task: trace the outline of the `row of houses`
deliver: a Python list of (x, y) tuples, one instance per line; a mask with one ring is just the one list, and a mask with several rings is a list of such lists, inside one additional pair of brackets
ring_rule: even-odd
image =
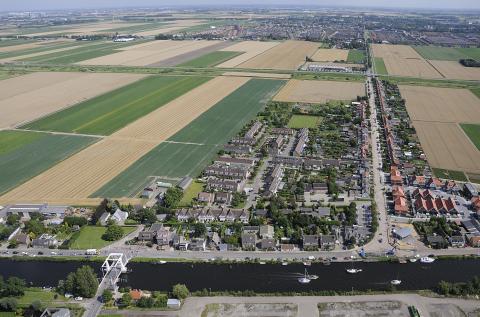
[(229, 143), (224, 146), (224, 150), (229, 153), (239, 154), (243, 155), (252, 153), (254, 145), (256, 144), (262, 128), (262, 123), (258, 121), (255, 121), (246, 133), (242, 136), (235, 137), (230, 140)]
[(250, 218), (250, 214), (248, 210), (223, 208), (224, 209), (208, 208), (192, 208), (188, 209), (180, 209), (175, 212), (175, 217), (180, 221), (185, 222), (190, 220), (194, 220), (202, 223), (206, 223), (215, 221), (226, 222), (233, 222), (238, 221), (244, 223), (248, 223)]
[(308, 128), (301, 128), (298, 134), (297, 141), (297, 142), (293, 151), (293, 156), (295, 156), (299, 157), (303, 155), (303, 152), (306, 145), (308, 141), (308, 138), (309, 132)]
[(73, 209), (69, 206), (50, 205), (46, 203), (44, 204), (18, 204), (8, 205), (1, 209), (0, 210), (0, 223), (7, 220), (5, 219), (10, 215), (18, 215), (22, 221), (30, 219), (32, 214), (38, 214), (42, 216), (47, 219), (63, 219)]
[(305, 158), (293, 156), (285, 156), (277, 155), (272, 158), (272, 163), (277, 164), (281, 164), (286, 167), (291, 168), (297, 168), (295, 169), (303, 168), (307, 170), (316, 171), (321, 170), (327, 168), (334, 168), (339, 169), (353, 163), (357, 163), (353, 160), (328, 159), (316, 158)]
[[(423, 189), (417, 188), (410, 193), (410, 198), (412, 202), (412, 212), (417, 213), (437, 215), (440, 214), (458, 214), (457, 203), (450, 195), (446, 200), (434, 194), (434, 192), (429, 189)], [(409, 216), (411, 208), (409, 207), (407, 194), (405, 192), (403, 186), (395, 185), (392, 188), (392, 193), (394, 204), (394, 211), (396, 215)]]
[(280, 188), (283, 176), (283, 169), (282, 165), (274, 165), (273, 168), (266, 178), (266, 182), (267, 186), (264, 194), (268, 197), (273, 197), (271, 196), (277, 195), (276, 194)]

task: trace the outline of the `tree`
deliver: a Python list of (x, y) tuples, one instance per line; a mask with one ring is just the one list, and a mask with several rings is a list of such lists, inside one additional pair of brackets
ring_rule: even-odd
[(181, 300), (187, 298), (189, 294), (189, 291), (185, 284), (177, 284), (173, 286), (172, 295), (177, 298)]
[(28, 233), (32, 233), (36, 236), (38, 236), (44, 233), (45, 231), (45, 227), (41, 221), (37, 219), (32, 219), (26, 222), (25, 223), (25, 229)]
[(141, 297), (137, 302), (137, 306), (143, 308), (150, 308), (154, 306), (155, 302), (155, 300), (151, 297)]
[(106, 291), (105, 289), (102, 295), (103, 302), (106, 303), (112, 300), (113, 298), (113, 294), (110, 290), (106, 289)]
[(68, 226), (72, 226), (77, 225), (80, 227), (83, 226), (87, 224), (87, 219), (83, 217), (71, 216), (69, 216), (64, 218), (64, 224), (65, 222)]
[(98, 287), (98, 281), (96, 276), (93, 270), (90, 266), (82, 266), (76, 271), (69, 274), (68, 275), (65, 281), (59, 281), (59, 289), (64, 293), (71, 293), (76, 296), (90, 298), (94, 297)]
[(97, 223), (100, 218), (103, 214), (103, 213), (107, 211), (108, 204), (108, 200), (106, 199), (104, 199), (97, 207), (93, 215), (92, 216), (92, 223), (95, 224)]
[(11, 277), (7, 279), (6, 283), (4, 283), (4, 288), (2, 294), (4, 296), (23, 296), (26, 286), (26, 281), (17, 277)]
[(194, 236), (197, 237), (203, 237), (206, 233), (206, 227), (204, 223), (202, 223), (198, 222), (194, 224)]
[(6, 223), (11, 226), (18, 224), (19, 220), (20, 220), (20, 216), (17, 214), (10, 214), (7, 218)]
[(170, 187), (165, 194), (164, 199), (164, 203), (166, 207), (171, 208), (175, 208), (183, 197), (183, 190), (177, 187)]
[(15, 298), (8, 297), (0, 299), (0, 311), (14, 311), (17, 309), (18, 303), (16, 299)]
[(106, 231), (102, 236), (102, 239), (108, 241), (116, 241), (122, 238), (124, 233), (123, 229), (122, 227), (115, 224), (109, 225)]
[(128, 293), (124, 293), (122, 296), (121, 301), (121, 305), (126, 307), (131, 305), (132, 301), (132, 298), (130, 294)]

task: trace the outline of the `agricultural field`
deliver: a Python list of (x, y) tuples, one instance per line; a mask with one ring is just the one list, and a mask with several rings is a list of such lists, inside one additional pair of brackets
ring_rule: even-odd
[(382, 58), (387, 70), (388, 74), (392, 75), (408, 77), (429, 78), (440, 78), (444, 77), (411, 47), (406, 45), (372, 44), (374, 57)]
[(375, 72), (378, 74), (383, 75), (387, 75), (388, 73), (384, 62), (382, 58), (376, 57), (374, 57)]
[(322, 118), (318, 116), (306, 115), (293, 115), (289, 121), (288, 123), (288, 127), (291, 128), (295, 129), (308, 128), (315, 128), (322, 122)]
[(310, 57), (314, 61), (324, 61), (328, 62), (341, 61), (347, 61), (347, 60), (349, 56), (349, 50), (340, 49), (336, 49), (320, 48)]
[(68, 107), (79, 102), (96, 96), (131, 83), (144, 77), (144, 75), (138, 74), (106, 73), (71, 73), (37, 72), (0, 81), (0, 128), (7, 128), (17, 126), (23, 124)]
[(317, 43), (302, 41), (289, 41), (284, 42), (245, 62), (237, 66), (238, 68), (264, 69), (297, 70), (305, 61), (306, 56), (310, 57), (315, 53), (318, 48), (318, 44)]
[(23, 62), (39, 63), (44, 64), (71, 64), (116, 53), (123, 48), (147, 42), (143, 40), (135, 41), (123, 43), (119, 43), (110, 41), (94, 41), (81, 45), (72, 46), (65, 49), (48, 51), (41, 54), (34, 54), (23, 56), (15, 60)]
[(412, 46), (424, 59), (431, 60), (457, 61), (461, 59), (466, 59), (470, 58), (473, 59), (480, 60), (480, 48), (472, 48), (450, 47), (426, 46)]
[(476, 67), (466, 67), (456, 61), (441, 61), (431, 60), (430, 63), (446, 78), (452, 79), (467, 80), (480, 80), (480, 68)]
[(227, 141), (233, 136), (264, 107), (266, 103), (285, 82), (280, 80), (260, 79), (252, 79), (219, 102), (188, 125), (154, 149), (95, 193), (93, 197), (134, 197), (149, 183), (156, 177), (164, 179), (178, 180), (186, 175), (195, 176), (208, 164)]
[(242, 54), (218, 65), (216, 67), (225, 68), (231, 68), (236, 67), (243, 63), (272, 48), (282, 43), (280, 42), (271, 42), (249, 41), (243, 41), (230, 46), (223, 50), (234, 52), (238, 52), (242, 53)]
[(473, 143), (477, 148), (480, 152), (480, 124), (461, 124), (461, 126), (464, 131)]
[(466, 182), (468, 180), (464, 172), (459, 171), (445, 170), (446, 169), (433, 168), (433, 172), (435, 176), (440, 178), (447, 179), (452, 179), (458, 181)]
[(230, 72), (225, 72), (221, 75), (223, 76), (227, 76), (244, 77), (253, 77), (262, 78), (281, 79), (290, 79), (292, 75), (288, 74), (270, 73), (271, 72), (266, 73), (254, 72), (248, 72), (232, 71)]
[(248, 78), (218, 77), (201, 85), (141, 118), (63, 161), (1, 197), (1, 201), (17, 201), (21, 199), (26, 200), (41, 201), (82, 201), (111, 180), (161, 143), (186, 126), (193, 120), (244, 84), (249, 80)]
[(347, 59), (347, 62), (352, 63), (360, 64), (364, 64), (366, 59), (366, 55), (364, 50), (353, 49), (349, 51)]
[[(102, 239), (102, 235), (106, 232), (107, 228), (98, 226), (84, 226), (78, 233), (72, 237), (72, 241), (73, 240), (69, 246), (72, 249), (77, 249), (81, 250), (88, 249), (100, 249), (114, 242), (108, 241)], [(132, 226), (123, 226), (124, 236), (125, 236), (135, 231), (136, 227)]]
[(406, 101), (407, 110), (415, 128), (430, 165), (434, 168), (453, 171), (472, 173), (480, 173), (480, 152), (459, 125), (463, 123), (480, 123), (480, 100), (470, 91), (466, 89), (442, 88), (414, 86), (400, 86), (401, 95)]
[(36, 37), (52, 36), (67, 35), (80, 35), (100, 33), (110, 33), (106, 30), (109, 30), (119, 28), (123, 28), (138, 25), (138, 23), (115, 22), (105, 21), (100, 21), (102, 22), (87, 23), (75, 25), (74, 24), (67, 26), (56, 26), (40, 28), (22, 29), (24, 30), (17, 29), (16, 35), (19, 33), (25, 36)]
[(36, 42), (14, 46), (10, 46), (5, 49), (2, 48), (0, 54), (0, 62), (10, 62), (31, 57), (39, 56), (47, 54), (54, 52), (62, 52), (70, 50), (84, 45), (88, 46), (89, 43), (80, 42), (68, 40), (62, 41), (56, 41)]
[(20, 131), (5, 131), (0, 131), (0, 193), (3, 193), (28, 180), (44, 171), (96, 141), (95, 138), (75, 136), (59, 135)]
[(352, 100), (357, 98), (357, 96), (365, 96), (365, 88), (364, 83), (350, 82), (322, 81), (310, 80), (301, 80), (291, 79), (288, 83), (274, 98), (275, 101), (292, 102), (317, 103), (324, 103), (328, 101), (339, 100)]
[(116, 131), (139, 118), (147, 114), (209, 80), (211, 78), (179, 76), (150, 76), (129, 85), (88, 100), (69, 108), (23, 126), (26, 129), (102, 135), (108, 135)]
[(234, 57), (242, 54), (241, 52), (223, 51), (215, 51), (217, 52), (212, 52), (179, 65), (177, 66), (186, 67), (212, 67), (222, 63), (229, 60)]
[(160, 66), (161, 62), (177, 57), (179, 55), (186, 54), (222, 43), (219, 41), (182, 41), (158, 40), (130, 46), (122, 49), (118, 52), (108, 55), (90, 59), (83, 60), (77, 64), (84, 65), (110, 65), (133, 66)]
[(178, 31), (188, 29), (188, 28), (203, 25), (204, 25), (209, 21), (203, 20), (193, 19), (191, 20), (184, 20), (168, 21), (168, 23), (157, 28), (139, 32), (133, 32), (138, 36), (142, 36), (146, 37), (151, 36), (155, 36), (159, 34), (164, 34)]

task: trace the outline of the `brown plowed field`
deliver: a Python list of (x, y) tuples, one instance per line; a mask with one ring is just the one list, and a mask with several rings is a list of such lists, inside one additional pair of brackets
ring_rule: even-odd
[(135, 34), (139, 36), (154, 36), (160, 34), (164, 34), (173, 32), (177, 31), (194, 26), (204, 24), (205, 24), (209, 21), (203, 20), (177, 20), (163, 27), (157, 29), (140, 32), (134, 33)]
[(282, 43), (280, 42), (271, 42), (249, 41), (244, 41), (235, 44), (225, 49), (221, 49), (224, 51), (244, 52), (244, 53), (216, 66), (218, 67), (223, 68), (232, 68), (237, 66), (247, 61), (268, 50)]
[(301, 80), (291, 79), (280, 91), (274, 98), (275, 101), (294, 102), (317, 103), (324, 103), (330, 100), (349, 100), (356, 99), (357, 96), (365, 96), (365, 87), (363, 83), (326, 81), (306, 80)]
[(480, 99), (475, 96), (471, 91), (466, 89), (444, 88), (413, 86), (400, 86), (400, 91), (403, 98), (406, 99), (406, 104), (410, 117), (414, 121), (452, 122), (471, 123), (480, 123)]
[(56, 200), (85, 199), (160, 143), (178, 131), (229, 94), (247, 82), (249, 78), (218, 77), (196, 88), (155, 111), (67, 159), (13, 190), (5, 194), (0, 200), (5, 201)]
[(383, 59), (389, 75), (424, 78), (444, 78), (441, 74), (411, 47), (407, 45), (372, 44), (374, 56), (379, 57)]
[(146, 66), (159, 63), (179, 55), (191, 52), (220, 43), (219, 41), (174, 41), (167, 40), (163, 41), (155, 41), (132, 46), (120, 52), (76, 63), (82, 65), (111, 65), (134, 66)]
[(265, 69), (273, 69), (296, 70), (305, 62), (305, 56), (312, 56), (318, 48), (318, 44), (316, 43), (304, 41), (286, 41), (245, 62), (237, 66), (240, 68)]
[(0, 81), (0, 128), (6, 128), (16, 126), (33, 120), (73, 105), (77, 103), (117, 88), (129, 84), (146, 76), (139, 74), (103, 73), (73, 73), (37, 72)]
[(466, 89), (443, 88), (412, 86), (400, 86), (401, 95), (406, 101), (406, 106), (430, 165), (437, 168), (474, 173), (480, 173), (480, 153), (461, 128), (458, 123), (480, 123), (480, 100), (470, 91)]
[(430, 60), (429, 62), (441, 73), (445, 76), (445, 78), (451, 79), (468, 80), (480, 80), (480, 68), (472, 67), (466, 67), (462, 66), (459, 62), (455, 61), (446, 61)]

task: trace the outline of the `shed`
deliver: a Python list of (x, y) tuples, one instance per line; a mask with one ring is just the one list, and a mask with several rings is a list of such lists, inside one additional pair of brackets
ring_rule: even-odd
[(411, 235), (412, 232), (410, 228), (406, 228), (405, 226), (405, 228), (401, 228), (396, 230), (393, 230), (393, 233), (394, 237), (400, 240), (404, 239)]
[(176, 309), (180, 309), (181, 305), (181, 301), (177, 299), (173, 299), (169, 298), (167, 301), (167, 307), (169, 308)]

